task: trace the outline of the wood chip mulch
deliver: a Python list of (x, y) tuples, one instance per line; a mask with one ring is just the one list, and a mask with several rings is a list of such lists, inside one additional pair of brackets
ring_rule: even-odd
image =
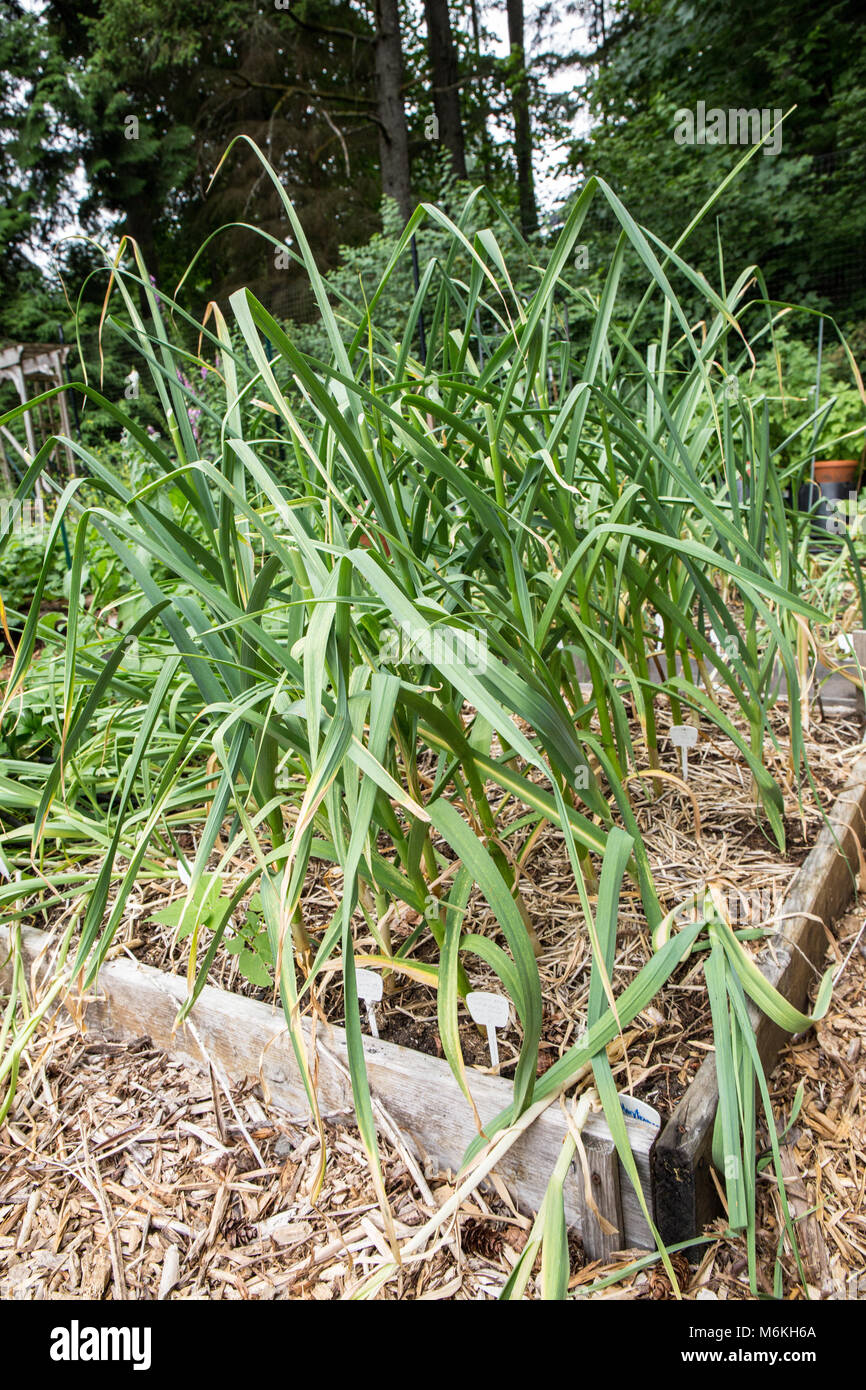
[[(348, 1116), (328, 1125), (328, 1161), (324, 1186), (314, 1204), (307, 1196), (317, 1167), (318, 1141), (315, 1129), (267, 1109), (253, 1086), (233, 1089), (231, 1107), (207, 1079), (153, 1048), (147, 1038), (126, 1044), (82, 1037), (73, 1025), (55, 1025), (48, 1032), (0, 1133), (0, 1297), (7, 1299), (333, 1299), (390, 1255), (362, 1144)], [(495, 1217), (487, 1199), (466, 1203), (467, 1247), (497, 1254), (494, 1266), (459, 1250), (459, 1229), (436, 1255), (407, 1269), (383, 1296), (412, 1298), (495, 1298), (508, 1272), (499, 1251), (522, 1249), (529, 1221), (515, 1213)], [(398, 1236), (406, 1236), (436, 1209), (421, 1201), (401, 1156), (383, 1142), (382, 1161)], [(453, 1190), (444, 1177), (432, 1181), (431, 1199), (444, 1201)]]
[[(342, 1299), (390, 1256), (362, 1145), (347, 1116), (329, 1123), (326, 1182), (314, 1205), (308, 1197), (319, 1151), (315, 1129), (267, 1108), (253, 1081), (225, 1098), (216, 1085), (152, 1047), (147, 1039), (121, 1044), (81, 1035), (72, 1024), (54, 1024), (33, 1051), (10, 1116), (0, 1130), (0, 1296), (4, 1299)], [(814, 1031), (788, 1044), (771, 1082), (777, 1119), (787, 1121), (799, 1080), (804, 1082), (804, 1105), (784, 1141), (783, 1155), (810, 1297), (836, 1299), (866, 1297), (866, 1108), (866, 938), (861, 907), (840, 922), (828, 947), (828, 964), (841, 971), (830, 1012)], [(512, 1208), (501, 1182), (495, 1191), (472, 1194), (423, 1258), (408, 1264), (377, 1296), (388, 1299), (496, 1299), (525, 1242), (529, 1219)], [(722, 1235), (722, 1220), (696, 1268), (677, 1255), (674, 1266), (686, 1299), (749, 1299), (744, 1240)], [(382, 1162), (398, 1235), (405, 1239), (453, 1193), (452, 1174), (429, 1174), (424, 1196), (399, 1153), (382, 1141)], [(600, 1290), (599, 1284), (635, 1261), (636, 1251), (605, 1267), (586, 1263), (577, 1240), (572, 1242), (572, 1296), (624, 1299), (671, 1299), (671, 1284), (658, 1264)], [(771, 1294), (780, 1222), (778, 1195), (769, 1174), (759, 1183), (759, 1285)], [(787, 1248), (780, 1259), (783, 1297), (804, 1297), (793, 1256)]]

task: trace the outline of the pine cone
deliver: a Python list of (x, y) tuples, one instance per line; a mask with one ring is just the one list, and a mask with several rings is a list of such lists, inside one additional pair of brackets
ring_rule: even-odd
[(461, 1238), (464, 1252), (469, 1255), (476, 1255), (488, 1260), (497, 1259), (501, 1254), (503, 1242), (503, 1234), (499, 1225), (479, 1221), (470, 1217), (461, 1227)]

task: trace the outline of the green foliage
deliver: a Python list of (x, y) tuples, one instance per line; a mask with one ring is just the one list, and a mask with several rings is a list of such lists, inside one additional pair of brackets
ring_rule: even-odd
[[(757, 8), (746, 0), (715, 6), (683, 4), (681, 0), (631, 0), (621, 4), (588, 91), (594, 118), (589, 134), (574, 144), (568, 165), (574, 172), (601, 174), (615, 187), (637, 217), (670, 245), (744, 152), (728, 146), (677, 145), (673, 137), (677, 109), (715, 108), (796, 109), (784, 123), (782, 153), (756, 157), (731, 188), (717, 211), (728, 263), (738, 271), (748, 260), (760, 263), (774, 298), (833, 309), (845, 324), (863, 315), (866, 304), (861, 232), (866, 214), (866, 187), (862, 178), (861, 123), (866, 91), (866, 58), (861, 40), (862, 13), (854, 0), (818, 7), (806, 0), (770, 0)], [(717, 258), (715, 219), (707, 219), (692, 235), (686, 251), (691, 262), (712, 277)], [(597, 233), (608, 247), (616, 229), (609, 218)]]
[[(771, 445), (776, 449), (813, 415), (816, 405), (817, 354), (814, 346), (794, 337), (783, 323), (776, 332), (776, 350), (768, 349), (760, 354), (754, 371), (743, 374), (743, 389), (750, 401), (768, 401)], [(779, 464), (789, 466), (810, 459), (814, 450), (819, 458), (858, 458), (863, 447), (866, 407), (855, 382), (849, 361), (840, 347), (827, 336), (822, 361), (819, 407), (833, 403), (831, 412), (824, 417), (818, 437), (810, 427), (788, 446), (780, 449)]]
[[(198, 0), (182, 0), (168, 9), (156, 0), (87, 0), (76, 6), (53, 0), (36, 7), (0, 0), (2, 142), (0, 146), (0, 283), (4, 287), (3, 332), (12, 339), (54, 339), (54, 324), (67, 316), (58, 285), (30, 264), (35, 252), (44, 266), (57, 231), (77, 222), (87, 231), (136, 237), (150, 272), (165, 286), (177, 285), (199, 245), (210, 240), (187, 283), (200, 313), (208, 300), (222, 298), (242, 280), (281, 318), (308, 319), (312, 310), (305, 275), (275, 263), (274, 248), (256, 237), (246, 225), (254, 208), (256, 226), (281, 243), (288, 228), (279, 199), (247, 148), (240, 145), (212, 185), (210, 180), (227, 144), (241, 131), (265, 147), (293, 201), (322, 271), (336, 269), (340, 247), (365, 244), (376, 230), (381, 194), (371, 5), (350, 0), (304, 0), (279, 8), (270, 0), (218, 0), (204, 10)], [(457, 41), (462, 113), (471, 180), (488, 185), (513, 214), (517, 205), (511, 142), (511, 59), (492, 56), (495, 37), (475, 0), (457, 0), (451, 7)], [(426, 28), (421, 7), (402, 7), (403, 57), (415, 197), (438, 197), (442, 147), (424, 133), (433, 110)], [(539, 138), (556, 144), (565, 137), (567, 102), (533, 79), (530, 95)], [(539, 63), (544, 73), (554, 73), (563, 61), (547, 47)]]
[(266, 925), (263, 925), (261, 894), (254, 894), (248, 906), (245, 920), (233, 936), (224, 938), (224, 948), (228, 953), (237, 956), (240, 973), (252, 984), (261, 987), (272, 987), (274, 983), (273, 967), (274, 959)]
[[(373, 230), (377, 200), (377, 131), (370, 121), (372, 72), (369, 20), (347, 0), (306, 0), (302, 6), (277, 8), (267, 0), (219, 0), (205, 10), (194, 0), (171, 6), (127, 0), (89, 0), (83, 11), (49, 0), (42, 27), (77, 72), (76, 151), (91, 185), (79, 211), (89, 226), (109, 213), (140, 245), (150, 270), (166, 285), (177, 284), (201, 240), (225, 227), (198, 264), (192, 284), (199, 306), (235, 287), (241, 274), (280, 312), (299, 295), (303, 286), (289, 272), (275, 270), (272, 250), (247, 231), (231, 224), (245, 221), (254, 203), (257, 225), (280, 239), (286, 229), (278, 200), (244, 150), (209, 190), (210, 179), (227, 143), (242, 129), (268, 146), (286, 184), (291, 187), (324, 266), (332, 264), (339, 239), (358, 238)], [(336, 134), (332, 107), (346, 135)]]
[(150, 917), (159, 924), (172, 928), (178, 941), (183, 940), (191, 934), (197, 921), (210, 926), (218, 921), (222, 906), (220, 901), (223, 879), (220, 874), (204, 874), (192, 889), (189, 896), (177, 900), (166, 907), (150, 913)]
[(69, 70), (56, 44), (48, 40), (37, 14), (15, 0), (0, 0), (0, 286), (3, 296), (4, 332), (11, 332), (5, 323), (26, 320), (26, 303), (16, 296), (18, 286), (32, 294), (41, 278), (31, 262), (34, 249), (45, 252), (52, 230), (70, 214), (74, 199), (72, 185), (75, 166), (70, 132), (66, 124), (70, 95)]
[[(45, 538), (45, 528), (35, 525), (16, 529), (0, 559), (0, 595), (8, 620), (11, 613), (24, 614), (28, 611), (45, 563)], [(45, 601), (52, 602), (63, 599), (67, 593), (68, 572), (62, 549), (55, 549), (46, 570), (44, 596)], [(7, 506), (8, 499), (2, 499)]]
[[(538, 267), (545, 254), (542, 247), (527, 243), (503, 203), (475, 190), (456, 179), (443, 152), (432, 165), (428, 201), (445, 211), (462, 205), (461, 231), (470, 245), (456, 244), (447, 229), (434, 219), (421, 222), (415, 236), (420, 279), (432, 265), (432, 285), (439, 287), (446, 273), (452, 285), (465, 293), (470, 282), (475, 238), (492, 234), (507, 266), (514, 293), (521, 301), (530, 297), (538, 283)], [(406, 320), (406, 307), (416, 295), (411, 256), (403, 255), (391, 266), (403, 230), (400, 212), (393, 200), (382, 200), (382, 228), (365, 243), (340, 247), (340, 265), (323, 278), (347, 344), (351, 341), (373, 295), (377, 295), (374, 323), (378, 336), (399, 340)], [(577, 258), (562, 268), (559, 284), (555, 333), (577, 345), (587, 344), (603, 276), (597, 263), (586, 272), (578, 268)], [(304, 352), (317, 359), (328, 354), (328, 338), (321, 319), (308, 323), (291, 324), (292, 337)], [(482, 334), (480, 356), (484, 356), (484, 337), (490, 333), (495, 342), (501, 305), (494, 303), (489, 311), (482, 297), (478, 318)], [(412, 346), (420, 352), (420, 332)]]
[(30, 681), (5, 722), (0, 737), (0, 759), (50, 761), (56, 755), (57, 735), (53, 717), (56, 707), (54, 692), (46, 683), (36, 680)]

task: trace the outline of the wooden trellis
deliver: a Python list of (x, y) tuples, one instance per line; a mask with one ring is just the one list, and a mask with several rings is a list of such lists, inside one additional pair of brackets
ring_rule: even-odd
[[(14, 343), (0, 349), (0, 382), (5, 380), (13, 383), (22, 405), (50, 388), (64, 386), (64, 367), (70, 347), (61, 343)], [(56, 434), (70, 435), (70, 427), (66, 395), (61, 393), (24, 414), (23, 421), (28, 455), (32, 458), (45, 440)], [(74, 457), (70, 447), (57, 444), (53, 453), (55, 467), (61, 472), (65, 466), (70, 475), (74, 474)], [(15, 487), (4, 449), (0, 445), (0, 465), (8, 487)], [(22, 454), (21, 445), (12, 432), (4, 427), (2, 431), (3, 440), (11, 444), (16, 453)]]

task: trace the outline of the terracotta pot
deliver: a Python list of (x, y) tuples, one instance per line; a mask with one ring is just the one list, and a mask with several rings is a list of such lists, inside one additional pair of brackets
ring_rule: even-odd
[[(376, 548), (373, 540), (369, 534), (362, 533), (360, 540), (361, 548), (370, 549)], [(390, 558), (391, 552), (388, 544), (384, 537), (376, 531), (374, 534), (378, 540), (383, 550), (386, 557)]]
[(814, 477), (816, 483), (832, 483), (855, 484), (859, 471), (859, 461), (850, 460), (838, 460), (816, 461), (814, 467)]

